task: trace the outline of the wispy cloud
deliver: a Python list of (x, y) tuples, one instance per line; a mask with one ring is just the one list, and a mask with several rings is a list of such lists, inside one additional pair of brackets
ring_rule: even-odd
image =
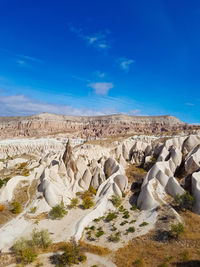
[[(53, 104), (42, 101), (39, 101), (29, 97), (27, 97), (23, 95), (10, 95), (8, 96), (1, 96), (0, 101), (0, 112), (2, 116), (14, 116), (12, 115), (18, 116), (31, 115), (40, 113), (45, 112), (65, 115), (82, 116), (95, 116), (102, 115), (117, 114), (122, 113), (117, 109), (108, 107), (96, 110), (91, 108), (86, 107), (80, 108), (74, 108), (73, 106), (69, 105), (65, 105)], [(140, 112), (137, 110), (132, 110), (125, 113), (125, 112), (122, 114), (129, 114), (140, 115)], [(118, 101), (115, 99), (108, 99), (108, 101)]]
[(71, 25), (69, 28), (69, 30), (77, 36), (85, 41), (87, 45), (94, 47), (100, 50), (108, 50), (106, 49), (110, 48), (110, 44), (108, 43), (107, 36), (109, 32), (110, 31), (105, 31), (105, 33), (98, 33), (88, 34), (84, 33), (83, 29), (81, 28), (77, 28)]
[(94, 73), (96, 77), (97, 76), (99, 78), (103, 78), (107, 75), (105, 73), (100, 71), (97, 71)]
[(185, 105), (190, 106), (195, 106), (195, 104), (193, 103), (188, 102), (186, 103), (185, 104)]
[(129, 59), (124, 57), (123, 58), (119, 58), (117, 61), (119, 64), (120, 69), (124, 70), (122, 71), (128, 72), (130, 69), (130, 65), (134, 63), (135, 61), (133, 59)]
[(19, 55), (16, 55), (18, 58), (26, 60), (31, 62), (42, 63), (43, 63), (43, 60), (39, 59), (38, 58), (25, 55), (17, 54)]
[(97, 83), (92, 83), (88, 84), (88, 87), (90, 87), (94, 89), (96, 94), (99, 95), (107, 95), (110, 89), (112, 89), (114, 87), (113, 83), (109, 82), (95, 82)]

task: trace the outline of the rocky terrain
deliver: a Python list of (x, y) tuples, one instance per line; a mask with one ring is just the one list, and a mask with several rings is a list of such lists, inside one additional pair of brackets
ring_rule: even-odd
[[(105, 138), (90, 142), (85, 142), (81, 139), (44, 138), (0, 140), (0, 266), (15, 266), (16, 262), (30, 266), (37, 266), (30, 262), (35, 260), (44, 266), (69, 266), (62, 263), (72, 259), (69, 256), (69, 242), (75, 242), (85, 254), (78, 258), (79, 266), (161, 266), (162, 262), (168, 264), (163, 266), (173, 266), (178, 262), (192, 260), (194, 265), (176, 265), (180, 266), (199, 266), (199, 255), (200, 237), (199, 232), (200, 220), (200, 133), (190, 134), (183, 132), (175, 136), (134, 135), (128, 138), (117, 138), (113, 141)], [(173, 117), (143, 117), (144, 126), (147, 122), (151, 125), (160, 122), (159, 127), (164, 127), (168, 124), (183, 127), (183, 124)], [(42, 123), (53, 127), (40, 117), (53, 117), (47, 114), (32, 118), (33, 125), (28, 117), (26, 124), (30, 123), (30, 131), (37, 130), (39, 123), (42, 132)], [(1, 125), (10, 126), (10, 135), (16, 126), (22, 135), (25, 119), (20, 129), (18, 119), (13, 118), (13, 123), (9, 124), (7, 119), (1, 121)], [(44, 233), (43, 240), (51, 239), (51, 246), (43, 245), (38, 241), (40, 233)], [(113, 117), (102, 117), (98, 124), (105, 120), (104, 125), (114, 123)], [(88, 123), (89, 118), (77, 118), (77, 129), (83, 127), (84, 120)], [(137, 117), (126, 117), (130, 126), (133, 120), (137, 121)], [(61, 125), (69, 125), (63, 122), (67, 117), (59, 117)], [(120, 115), (115, 123), (120, 125), (122, 121)], [(180, 258), (182, 254), (186, 255), (184, 261)], [(152, 248), (150, 258), (148, 248)], [(158, 255), (158, 250), (164, 253)]]
[(88, 139), (86, 138), (106, 137), (114, 135), (130, 135), (136, 133), (144, 133), (142, 134), (153, 133), (168, 132), (194, 128), (194, 126), (190, 126), (184, 123), (172, 116), (139, 116), (117, 115), (90, 117), (81, 117), (65, 116), (46, 113), (43, 113), (38, 115), (26, 117), (0, 117), (0, 139), (23, 137), (38, 137), (50, 135), (61, 135), (66, 137), (81, 138)]

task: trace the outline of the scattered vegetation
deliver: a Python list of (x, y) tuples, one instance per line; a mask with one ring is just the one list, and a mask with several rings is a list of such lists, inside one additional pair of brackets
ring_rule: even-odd
[(11, 178), (9, 177), (5, 177), (7, 178), (2, 179), (4, 180), (0, 179), (0, 188), (2, 188), (4, 184), (5, 186), (7, 183)]
[(125, 210), (125, 208), (121, 205), (118, 209), (119, 212), (124, 212)]
[(83, 252), (79, 243), (75, 243), (77, 242), (73, 239), (71, 239), (70, 242), (66, 243), (65, 247), (64, 248), (64, 252), (59, 258), (59, 263), (61, 264), (57, 266), (66, 266), (66, 265), (70, 266), (74, 264), (79, 264), (79, 262), (83, 262), (86, 261), (87, 257), (86, 256)]
[(27, 264), (31, 263), (32, 262), (36, 259), (38, 254), (38, 250), (41, 248), (47, 248), (51, 243), (52, 242), (50, 238), (49, 233), (47, 230), (43, 230), (39, 232), (36, 230), (34, 230), (32, 234), (32, 239), (30, 240), (26, 240), (23, 238), (21, 238), (14, 244), (13, 249), (15, 255), (18, 263)]
[(178, 239), (182, 233), (186, 232), (185, 231), (184, 227), (182, 223), (177, 223), (179, 224), (172, 224), (170, 228), (169, 233), (170, 238), (173, 238)]
[(98, 238), (104, 234), (104, 230), (103, 232), (102, 228), (101, 226), (98, 230), (98, 232), (94, 235)]
[(121, 218), (127, 219), (131, 216), (130, 215), (128, 211), (126, 211), (123, 213), (123, 217)]
[(115, 213), (108, 213), (108, 215), (106, 217), (106, 221), (108, 222), (112, 221), (112, 220), (117, 218), (117, 214)]
[(108, 238), (108, 240), (111, 242), (119, 242), (120, 240), (121, 233), (119, 232), (118, 232), (113, 235), (112, 233)]
[(78, 206), (77, 205), (79, 204), (79, 199), (77, 198), (72, 198), (70, 204), (70, 208), (74, 208)]
[(131, 233), (135, 232), (135, 228), (133, 227), (129, 227), (127, 230), (127, 232)]
[(144, 222), (140, 224), (140, 227), (143, 227), (148, 225), (148, 223), (146, 222)]
[(194, 203), (194, 201), (195, 201), (193, 196), (191, 196), (189, 192), (186, 192), (186, 193), (180, 196), (181, 195), (176, 195), (175, 197), (175, 201), (179, 206), (180, 209), (185, 209), (190, 210), (192, 211)]
[(84, 198), (82, 204), (84, 209), (89, 209), (94, 206), (94, 202), (92, 198), (89, 196), (88, 196)]
[(102, 217), (96, 218), (92, 221), (97, 222), (98, 222), (104, 219), (105, 217), (103, 215)]
[(96, 195), (97, 192), (94, 187), (90, 185), (89, 189), (87, 190), (94, 195)]
[(131, 224), (136, 222), (136, 220), (132, 220), (128, 223)]
[(14, 202), (13, 205), (12, 213), (14, 214), (18, 214), (21, 213), (22, 209), (21, 204), (18, 202)]
[(63, 202), (62, 201), (60, 205), (56, 205), (56, 206), (52, 208), (49, 214), (51, 218), (51, 219), (55, 220), (56, 219), (60, 219), (64, 217), (65, 214), (66, 216), (68, 212), (65, 207)]
[(125, 220), (119, 224), (122, 226), (128, 223), (128, 222), (129, 221)]
[(30, 213), (34, 214), (37, 210), (37, 207), (35, 206), (30, 209)]
[(131, 205), (133, 206), (129, 209), (133, 211), (138, 211), (139, 210), (137, 206), (135, 205)]
[(112, 203), (115, 207), (119, 207), (120, 206), (122, 201), (119, 195), (115, 194), (116, 195), (112, 195), (111, 201)]

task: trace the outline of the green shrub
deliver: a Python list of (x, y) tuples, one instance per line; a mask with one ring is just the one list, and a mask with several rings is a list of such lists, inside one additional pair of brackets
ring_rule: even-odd
[(98, 232), (94, 235), (98, 238), (104, 234), (104, 231), (102, 230), (98, 230)]
[(4, 183), (2, 179), (0, 179), (0, 188), (3, 187)]
[(119, 212), (124, 212), (125, 210), (125, 208), (121, 205), (118, 209)]
[(87, 190), (94, 195), (96, 195), (97, 192), (94, 187), (90, 185), (89, 189)]
[(131, 205), (133, 206), (129, 209), (133, 211), (138, 211), (139, 210), (137, 206), (135, 205)]
[(147, 226), (149, 224), (146, 222), (141, 223), (139, 226), (142, 227)]
[(192, 210), (193, 208), (193, 207), (195, 200), (193, 196), (191, 196), (189, 192), (186, 192), (186, 193), (180, 196), (181, 195), (176, 195), (175, 198), (174, 197), (176, 203), (178, 204), (181, 209), (185, 209)]
[(90, 228), (91, 230), (95, 230), (95, 226), (91, 226)]
[(172, 224), (169, 231), (169, 236), (172, 238), (178, 239), (183, 232), (184, 234), (185, 229), (184, 231), (184, 227), (182, 223), (177, 223), (179, 224)]
[(113, 223), (111, 230), (112, 231), (116, 231), (117, 230), (117, 226), (116, 228), (114, 224)]
[(60, 205), (56, 205), (56, 206), (52, 208), (49, 214), (51, 218), (51, 219), (55, 220), (56, 219), (60, 219), (64, 217), (65, 214), (66, 216), (68, 212), (65, 207), (63, 202), (62, 201)]
[(128, 223), (131, 224), (136, 222), (136, 220), (132, 220)]
[(72, 198), (70, 203), (70, 207), (73, 208), (78, 207), (76, 206), (80, 203), (79, 202), (78, 198)]
[(143, 265), (143, 259), (136, 259), (134, 263), (133, 262), (133, 266), (140, 267), (144, 266)]
[(116, 194), (112, 196), (111, 201), (112, 203), (115, 207), (119, 207), (120, 206), (122, 201), (119, 195)]
[(122, 218), (127, 219), (131, 216), (130, 215), (128, 211), (126, 211), (122, 214), (124, 214)]
[(13, 208), (12, 213), (17, 214), (21, 213), (22, 210), (21, 205), (19, 202), (14, 202), (13, 204)]
[(17, 261), (20, 261), (21, 263), (28, 264), (32, 262), (37, 258), (37, 254), (34, 246), (33, 246), (27, 241), (23, 238), (21, 238), (14, 244), (13, 249), (14, 252), (17, 258)]
[(45, 230), (37, 231), (35, 228), (32, 233), (32, 241), (34, 245), (41, 248), (45, 248), (49, 247), (49, 246), (52, 242), (51, 238), (50, 237), (50, 232), (49, 234), (48, 230)]
[(120, 238), (121, 234), (122, 233), (118, 232), (117, 233), (113, 235), (111, 234), (108, 238), (109, 241), (111, 242), (115, 242), (115, 243), (120, 241)]
[(84, 209), (89, 209), (94, 206), (94, 202), (90, 196), (88, 196), (84, 198), (82, 204)]
[(129, 221), (125, 220), (119, 224), (122, 226), (128, 223), (128, 222)]
[(129, 227), (127, 230), (127, 232), (133, 233), (134, 231), (135, 233), (135, 228), (133, 227)]
[(117, 214), (115, 213), (109, 213), (106, 217), (106, 221), (108, 222), (112, 221), (112, 220), (117, 218)]
[(96, 218), (92, 221), (97, 222), (98, 222), (104, 219), (105, 217), (103, 215), (102, 217)]
[(30, 213), (35, 213), (37, 209), (37, 207), (35, 206), (30, 209)]
[(86, 260), (87, 258), (81, 251), (80, 245), (73, 239), (71, 239), (70, 242), (66, 243), (64, 250), (64, 252), (59, 258), (59, 263), (64, 265), (65, 267), (66, 265), (70, 266), (74, 264), (79, 264), (77, 263), (82, 262)]

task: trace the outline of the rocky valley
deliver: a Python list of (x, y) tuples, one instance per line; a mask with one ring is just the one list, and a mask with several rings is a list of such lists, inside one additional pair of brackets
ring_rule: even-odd
[(171, 116), (153, 117), (135, 117), (120, 115), (97, 117), (73, 117), (48, 114), (42, 114), (37, 116), (5, 118), (0, 119), (1, 136), (0, 149), (0, 266), (55, 266), (69, 266), (73, 264), (81, 266), (104, 266), (108, 267), (121, 266), (199, 266), (200, 224), (200, 135), (199, 129), (183, 123)]

